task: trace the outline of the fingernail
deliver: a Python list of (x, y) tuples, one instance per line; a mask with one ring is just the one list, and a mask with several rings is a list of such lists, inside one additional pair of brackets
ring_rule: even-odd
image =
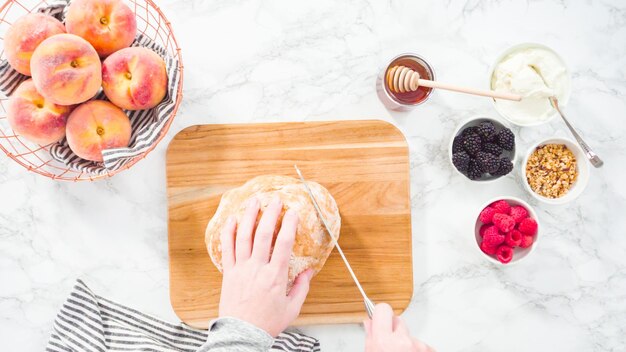
[(293, 216), (297, 217), (297, 213), (294, 210), (291, 209), (287, 210), (287, 211), (285, 215), (288, 216)]
[(254, 197), (250, 199), (248, 203), (248, 206), (255, 206), (259, 204), (259, 200), (255, 197)]
[(233, 224), (235, 220), (234, 215), (233, 217), (232, 215), (228, 217), (226, 224), (229, 225)]

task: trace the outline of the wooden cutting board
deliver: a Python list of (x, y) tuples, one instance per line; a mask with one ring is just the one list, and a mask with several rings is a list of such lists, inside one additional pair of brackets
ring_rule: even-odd
[[(376, 302), (387, 302), (399, 313), (407, 307), (412, 296), (412, 266), (408, 146), (402, 133), (392, 125), (383, 121), (366, 121), (305, 122), (297, 123), (203, 125), (186, 128), (175, 136), (168, 148), (166, 162), (169, 216), (170, 299), (174, 310), (181, 320), (194, 327), (206, 328), (210, 319), (216, 318), (220, 294), (221, 275), (211, 262), (204, 243), (205, 227), (217, 208), (223, 192), (241, 185), (255, 176), (266, 174), (296, 176), (293, 165), (297, 163), (306, 178), (324, 185), (336, 199), (342, 218), (342, 224), (339, 242), (367, 294)], [(366, 316), (362, 299), (338, 253), (334, 250), (320, 273), (313, 279), (309, 294), (295, 325), (361, 322)]]

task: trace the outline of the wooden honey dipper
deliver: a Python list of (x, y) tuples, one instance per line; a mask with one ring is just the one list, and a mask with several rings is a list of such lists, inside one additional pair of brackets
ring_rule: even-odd
[(511, 93), (501, 92), (490, 90), (484, 90), (458, 86), (420, 78), (419, 73), (406, 66), (398, 65), (388, 70), (387, 75), (387, 84), (390, 90), (396, 93), (400, 93), (411, 92), (417, 90), (419, 86), (441, 89), (476, 95), (491, 97), (497, 99), (503, 99), (515, 101), (520, 101), (523, 96)]

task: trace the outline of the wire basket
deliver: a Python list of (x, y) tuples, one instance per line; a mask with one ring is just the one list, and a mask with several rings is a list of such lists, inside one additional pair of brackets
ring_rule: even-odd
[[(170, 115), (163, 126), (160, 134), (154, 143), (140, 155), (134, 157), (119, 169), (108, 171), (103, 174), (93, 174), (73, 168), (53, 158), (50, 154), (50, 149), (53, 144), (44, 146), (35, 144), (17, 135), (11, 128), (7, 120), (6, 104), (9, 98), (0, 92), (0, 149), (10, 158), (30, 171), (57, 180), (67, 180), (71, 181), (94, 180), (111, 176), (131, 167), (153, 150), (160, 141), (166, 134), (182, 100), (183, 70), (181, 51), (174, 36), (171, 25), (159, 8), (152, 0), (125, 0), (126, 4), (132, 9), (135, 14), (137, 23), (137, 34), (143, 34), (165, 49), (168, 54), (177, 58), (179, 74), (176, 99)], [(0, 9), (0, 59), (6, 59), (3, 42), (5, 34), (14, 21), (27, 13), (36, 12), (39, 8), (48, 6), (51, 0), (15, 0), (5, 2)]]

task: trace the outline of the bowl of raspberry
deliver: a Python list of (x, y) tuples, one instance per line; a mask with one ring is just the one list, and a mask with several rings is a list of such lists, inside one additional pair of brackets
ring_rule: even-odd
[(516, 155), (515, 136), (511, 130), (502, 120), (486, 117), (472, 117), (460, 123), (452, 136), (449, 146), (449, 158), (454, 170), (468, 179), (473, 181), (484, 182), (494, 181), (510, 173), (513, 169)]
[(498, 197), (487, 202), (481, 209), (475, 224), (475, 240), (480, 253), (491, 262), (500, 265), (510, 265), (525, 259), (534, 249), (537, 243), (539, 226), (536, 212), (524, 201), (514, 197)]

